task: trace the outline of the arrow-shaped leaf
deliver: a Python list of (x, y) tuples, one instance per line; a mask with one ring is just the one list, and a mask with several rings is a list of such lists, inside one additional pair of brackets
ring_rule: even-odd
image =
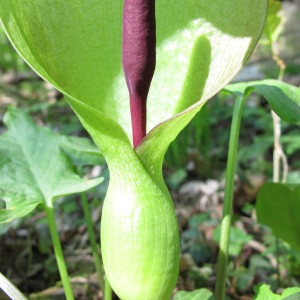
[(16, 218), (22, 217), (29, 213), (39, 204), (44, 204), (52, 208), (53, 198), (69, 194), (85, 191), (95, 186), (103, 180), (99, 179), (90, 180), (82, 179), (73, 171), (72, 166), (69, 160), (60, 148), (61, 137), (57, 134), (47, 128), (40, 128), (25, 114), (11, 107), (3, 119), (8, 128), (7, 132), (0, 137), (0, 196), (4, 199), (6, 207), (0, 210), (0, 222), (8, 222)]
[(248, 82), (244, 82), (232, 84), (227, 85), (224, 89), (237, 96), (241, 96), (250, 95), (250, 93), (255, 92), (262, 95), (268, 102), (270, 106), (275, 112), (278, 116), (287, 122), (291, 123), (295, 123), (300, 122), (300, 88), (297, 87), (278, 80), (267, 79), (265, 80)]

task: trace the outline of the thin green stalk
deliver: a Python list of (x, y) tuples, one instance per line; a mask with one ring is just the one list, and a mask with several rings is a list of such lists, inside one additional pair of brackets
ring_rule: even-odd
[(96, 241), (95, 234), (93, 228), (92, 219), (89, 208), (86, 193), (81, 193), (81, 201), (85, 218), (87, 226), (89, 237), (91, 248), (93, 255), (98, 276), (98, 278), (101, 290), (104, 291), (104, 279), (102, 265)]
[(230, 231), (232, 216), (233, 190), (234, 192), (234, 177), (236, 168), (237, 158), (238, 140), (239, 136), (240, 126), (244, 103), (247, 97), (246, 95), (243, 97), (237, 97), (234, 108), (232, 121), (230, 133), (228, 156), (226, 172), (226, 182), (224, 199), (223, 216), (222, 215), (221, 230), (220, 245), (218, 261), (217, 277), (216, 281), (215, 294), (215, 300), (223, 300), (225, 297), (226, 280), (227, 276), (228, 254), (229, 245)]
[(112, 289), (109, 282), (107, 278), (106, 277), (105, 283), (104, 296), (104, 300), (111, 300), (112, 298)]
[(0, 271), (0, 290), (2, 290), (10, 299), (19, 300), (27, 300), (27, 299), (11, 281), (9, 281)]
[(56, 224), (55, 221), (54, 211), (52, 207), (48, 207), (46, 204), (44, 207), (46, 213), (51, 236), (55, 254), (59, 271), (62, 282), (66, 297), (67, 300), (74, 300), (74, 298), (67, 270), (59, 237)]

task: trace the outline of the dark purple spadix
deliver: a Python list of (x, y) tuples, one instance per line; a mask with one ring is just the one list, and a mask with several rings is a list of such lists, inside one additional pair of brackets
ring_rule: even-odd
[(156, 57), (156, 51), (155, 53), (156, 43), (155, 12), (155, 0), (124, 0), (123, 15), (122, 51), (122, 62), (130, 98), (130, 106), (134, 147), (138, 146), (143, 138), (146, 134), (146, 102), (152, 78), (154, 73)]

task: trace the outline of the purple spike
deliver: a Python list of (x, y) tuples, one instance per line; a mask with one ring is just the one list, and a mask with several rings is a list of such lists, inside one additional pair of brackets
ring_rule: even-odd
[(127, 85), (129, 91), (130, 101), (131, 120), (132, 124), (133, 142), (134, 147), (137, 147), (146, 134), (146, 102), (152, 78), (155, 70), (156, 54), (155, 50), (156, 46), (155, 6), (155, 0), (124, 0), (123, 15), (122, 51), (122, 60), (125, 77)]

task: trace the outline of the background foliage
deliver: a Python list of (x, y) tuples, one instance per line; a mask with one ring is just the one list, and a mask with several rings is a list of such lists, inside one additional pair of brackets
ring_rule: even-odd
[[(194, 291), (192, 297), (186, 298), (183, 292), (177, 294), (174, 299), (192, 299), (200, 295), (208, 299), (212, 294), (200, 288), (213, 288), (215, 280), (217, 246), (224, 188), (224, 172), (226, 164), (229, 130), (234, 100), (232, 96), (223, 91), (205, 106), (172, 144), (167, 152), (164, 163), (164, 174), (175, 203), (180, 227), (182, 253), (179, 279), (177, 285), (178, 290)], [(276, 238), (268, 227), (259, 224), (256, 216), (255, 205), (257, 193), (263, 183), (272, 178), (272, 163), (273, 129), (269, 106), (263, 97), (253, 94), (247, 103), (243, 114), (239, 150), (239, 156), (235, 187), (234, 210), (234, 222), (231, 237), (228, 295), (231, 299), (252, 299), (261, 282), (267, 283), (274, 292), (281, 293), (284, 288), (300, 285), (300, 259), (299, 242), (288, 236), (281, 225), (282, 234), (273, 230), (281, 239)], [(44, 298), (60, 299), (62, 292), (60, 286), (56, 284), (59, 278), (49, 240), (49, 233), (46, 228), (44, 214), (41, 210), (0, 228), (1, 235), (0, 246), (0, 271), (6, 275), (32, 299)], [(5, 136), (6, 128), (4, 121), (4, 115), (9, 105), (17, 107), (30, 115), (39, 127), (45, 126), (51, 128), (51, 134), (70, 135), (74, 137), (88, 137), (59, 92), (37, 78), (11, 48), (0, 26), (0, 111), (2, 140)], [(85, 226), (79, 197), (73, 195), (58, 198), (55, 203), (57, 210), (57, 221), (74, 287), (78, 299), (101, 299), (90, 251), (87, 245), (87, 230)], [(102, 201), (106, 191), (109, 175), (104, 161), (98, 155), (89, 140), (74, 140), (64, 137), (61, 148), (75, 173), (94, 177), (103, 176), (105, 182), (87, 193), (93, 212), (94, 230), (98, 231)], [(296, 57), (299, 53), (298, 39), (289, 37), (295, 32), (289, 27), (300, 19), (296, 1), (287, 1), (280, 13), (285, 15), (286, 21), (280, 26), (287, 31), (274, 33), (280, 38), (276, 46), (286, 65), (285, 81), (298, 86), (300, 82), (300, 64)], [(266, 33), (248, 65), (240, 76), (248, 75), (246, 80), (261, 79), (258, 77), (278, 78), (278, 65), (271, 60), (271, 53), (267, 40), (270, 33)], [(289, 167), (288, 184), (300, 183), (300, 156), (299, 127), (282, 122), (282, 144), (288, 157)], [(286, 209), (287, 204), (283, 203), (279, 209), (275, 224), (280, 224), (281, 211)], [(278, 20), (274, 17), (278, 12), (275, 8), (269, 22), (278, 24)], [(263, 287), (264, 293), (269, 294), (268, 288)], [(296, 217), (290, 220), (297, 222)], [(4, 203), (0, 201), (0, 208)]]

